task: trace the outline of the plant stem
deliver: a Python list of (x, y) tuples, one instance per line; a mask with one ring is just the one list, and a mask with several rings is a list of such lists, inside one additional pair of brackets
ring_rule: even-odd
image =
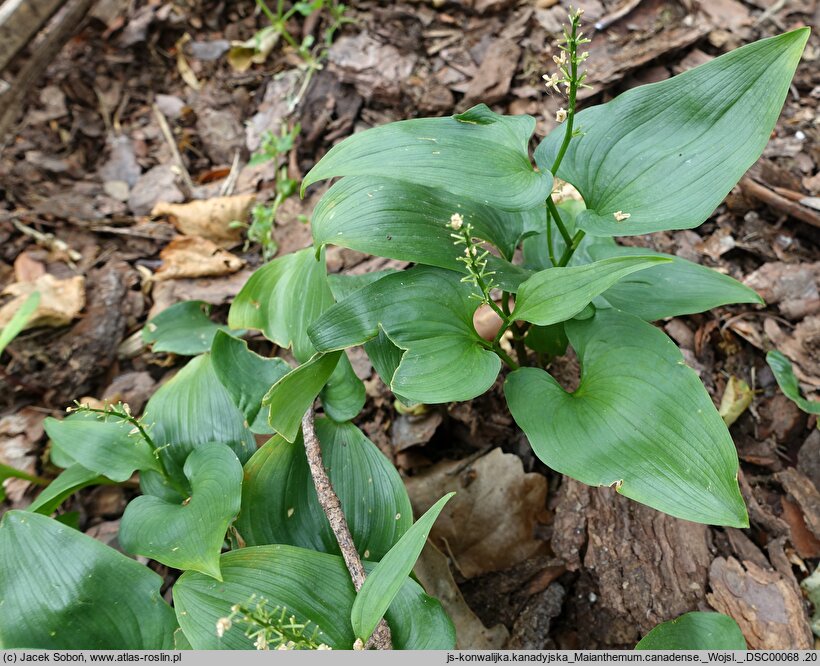
[(549, 260), (553, 266), (557, 266), (552, 240), (552, 225), (549, 205), (546, 209), (546, 238)]
[(576, 98), (579, 80), (578, 81), (577, 62), (577, 33), (580, 16), (576, 14), (571, 21), (571, 33), (568, 37), (567, 41), (567, 45), (570, 55), (569, 59), (570, 69), (567, 117), (566, 121), (564, 138), (558, 153), (550, 170), (553, 175), (556, 174), (571, 141), (573, 134), (574, 119), (576, 111)]
[[(333, 488), (324, 466), (320, 444), (315, 432), (313, 407), (311, 406), (302, 418), (302, 430), (306, 455), (309, 467), (320, 505), (330, 525), (340, 549), (357, 594), (364, 583), (366, 576), (365, 571), (355, 545), (339, 499)], [(365, 646), (383, 650), (392, 649), (392, 642), (390, 630), (383, 617)]]
[(501, 348), (500, 343), (494, 343), (492, 349), (512, 370), (517, 370), (520, 366)]
[(558, 265), (562, 267), (566, 266), (585, 235), (584, 230), (578, 230), (570, 243), (566, 248)]
[(561, 217), (556, 205), (550, 196), (547, 200), (547, 208), (551, 213), (555, 220), (556, 224), (567, 247), (571, 245), (572, 239)]

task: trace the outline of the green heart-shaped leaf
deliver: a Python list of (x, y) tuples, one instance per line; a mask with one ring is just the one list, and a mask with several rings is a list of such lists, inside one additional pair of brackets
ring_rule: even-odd
[(406, 350), (398, 367), (390, 381), (391, 389), (411, 400), (428, 403), (468, 400), (486, 391), (493, 383), (500, 369), (500, 361), (474, 329), (472, 319), (477, 302), (470, 298), (471, 286), (461, 281), (458, 274), (438, 268), (420, 266), (403, 272), (389, 275), (359, 290), (343, 301), (331, 307), (309, 328), (309, 336), (318, 351), (328, 352), (362, 344), (377, 337), (381, 328), (398, 347)]
[(307, 327), (334, 302), (327, 282), (324, 255), (317, 262), (313, 248), (307, 248), (274, 260), (255, 271), (234, 300), (229, 312), (228, 323), (231, 328), (260, 330), (269, 340), (285, 348), (292, 347), (294, 356), (301, 364), (313, 356), (314, 350), (307, 336)]
[(635, 650), (747, 650), (746, 641), (737, 623), (729, 616), (713, 612), (689, 612), (677, 618), (656, 626), (636, 645)]
[(201, 301), (185, 301), (171, 306), (147, 322), (142, 331), (143, 342), (152, 345), (153, 352), (168, 352), (181, 355), (197, 355), (209, 350), (215, 335), (219, 331), (229, 331), (228, 327), (214, 322), (209, 318), (210, 305)]
[(572, 320), (565, 323), (566, 333), (582, 364), (583, 372), (578, 390), (570, 394), (546, 371), (527, 367), (509, 374), (504, 389), (512, 415), (527, 436), (537, 456), (553, 469), (592, 486), (614, 486), (621, 494), (669, 514), (695, 522), (742, 527), (749, 523), (737, 481), (738, 460), (734, 445), (726, 427), (695, 372), (685, 365), (680, 351), (660, 330), (632, 315), (607, 309), (584, 321)]
[(0, 626), (0, 646), (7, 648), (31, 648), (57, 650), (143, 650), (172, 649), (176, 623), (173, 610), (164, 602), (160, 593), (162, 579), (149, 569), (96, 540), (45, 516), (25, 511), (8, 511), (0, 521)]
[[(316, 419), (316, 430), (328, 475), (339, 498), (358, 552), (363, 559), (377, 561), (388, 551), (412, 524), (412, 509), (403, 483), (398, 473), (377, 447), (351, 423), (339, 424), (327, 419)], [(235, 525), (247, 545), (288, 544), (340, 555), (337, 543), (319, 503), (307, 462), (301, 433), (293, 444), (280, 437), (271, 438), (246, 464), (241, 513)]]
[(333, 420), (341, 423), (352, 419), (359, 414), (366, 401), (366, 391), (363, 383), (355, 373), (349, 359), (346, 354), (342, 353), (334, 370), (324, 387), (319, 394), (325, 414)]
[(553, 187), (550, 173), (534, 171), (529, 159), (528, 142), (535, 127), (535, 119), (529, 116), (503, 116), (496, 114), (484, 105), (480, 105), (453, 117), (415, 119), (396, 122), (354, 134), (332, 148), (305, 177), (301, 190), (316, 182), (336, 176), (385, 176), (428, 187), (444, 189), (457, 197), (475, 201), (506, 210), (527, 210), (543, 204)]
[(199, 571), (220, 580), (219, 557), (228, 526), (239, 511), (243, 473), (241, 464), (233, 452), (221, 443), (197, 447), (189, 456), (184, 465), (184, 472), (190, 483), (192, 495), (181, 504), (169, 502), (158, 497), (143, 495), (133, 500), (128, 506), (123, 516), (119, 536), (120, 542), (125, 550), (134, 554), (144, 555), (173, 568)]
[[(809, 34), (807, 27), (749, 44), (666, 81), (631, 89), (608, 103), (579, 112), (575, 122), (582, 135), (572, 140), (556, 174), (574, 185), (582, 195), (588, 208), (577, 216), (578, 227), (594, 235), (613, 236), (644, 234), (662, 230), (694, 228), (705, 221), (746, 171), (759, 158), (770, 137)], [(558, 127), (536, 149), (535, 160), (542, 169), (550, 169), (564, 137), (564, 127)], [(616, 219), (617, 212), (629, 214), (629, 218)]]
[(187, 480), (183, 471), (183, 466), (191, 451), (198, 446), (215, 442), (228, 445), (242, 462), (246, 461), (256, 448), (255, 439), (245, 424), (245, 417), (235, 405), (231, 397), (214, 372), (210, 354), (206, 353), (191, 360), (169, 381), (159, 388), (149, 401), (145, 410), (144, 421), (152, 425), (150, 433), (160, 452), (166, 471), (178, 487), (187, 487)]
[(511, 259), (517, 243), (524, 233), (544, 226), (545, 208), (542, 200), (539, 207), (521, 212), (507, 212), (466, 199), (459, 199), (445, 191), (383, 177), (352, 177), (345, 178), (333, 185), (317, 205), (310, 222), (315, 245), (321, 247), (328, 243), (380, 256), (426, 264), (463, 272), (464, 264), (456, 260), (464, 249), (454, 246), (449, 224), (452, 214), (458, 213), (473, 226), (475, 236), (494, 244), (507, 259)]
[(68, 468), (72, 462), (77, 462), (85, 468), (118, 482), (127, 481), (136, 470), (162, 470), (152, 448), (130, 423), (109, 415), (80, 412), (60, 420), (49, 417), (44, 422), (44, 428), (52, 442), (53, 460)]
[[(350, 613), (356, 593), (341, 557), (285, 545), (270, 545), (244, 548), (224, 554), (221, 559), (222, 583), (195, 572), (185, 572), (174, 587), (174, 604), (181, 627), (195, 650), (253, 649), (254, 640), (244, 635), (243, 628), (235, 623), (220, 639), (215, 632), (217, 619), (230, 615), (231, 605), (248, 602), (253, 596), (267, 600), (269, 606), (284, 608), (300, 622), (311, 622), (311, 629), (318, 628), (317, 640), (334, 649), (351, 649), (355, 638), (350, 623)], [(452, 649), (455, 643), (455, 634), (452, 624), (436, 600), (426, 595), (417, 583), (408, 578), (385, 616), (391, 628), (393, 644), (396, 649)], [(373, 564), (365, 563), (365, 569), (372, 569)]]
[(661, 257), (644, 256), (631, 257), (617, 257), (581, 266), (551, 268), (538, 272), (520, 285), (516, 298), (514, 318), (543, 326), (559, 323), (577, 315), (597, 296), (605, 291), (619, 280), (627, 275), (670, 261)]
[(588, 247), (589, 256), (599, 260), (619, 256), (649, 255), (668, 258), (669, 263), (656, 266), (619, 280), (602, 295), (613, 307), (651, 321), (679, 315), (698, 313), (729, 303), (764, 303), (762, 298), (753, 290), (734, 279), (709, 268), (675, 256), (654, 252), (643, 248), (612, 245), (594, 244)]
[(357, 595), (351, 610), (351, 621), (355, 635), (364, 641), (368, 639), (411, 572), (427, 540), (428, 535), (434, 523), (444, 506), (455, 493), (451, 492), (436, 502), (401, 538), (382, 559), (368, 575)]
[(270, 434), (274, 432), (267, 423), (267, 410), (261, 409), (264, 396), (276, 382), (291, 370), (290, 366), (281, 358), (265, 358), (249, 350), (246, 342), (220, 331), (214, 337), (211, 353), (213, 368), (217, 376), (230, 395), (234, 403), (244, 415), (253, 433)]
[(338, 351), (331, 353), (317, 353), (308, 361), (286, 375), (271, 387), (263, 399), (263, 405), (269, 409), (268, 421), (273, 430), (281, 435), (289, 442), (293, 442), (298, 434), (303, 416), (312, 405), (315, 399), (328, 381), (337, 365), (342, 352)]

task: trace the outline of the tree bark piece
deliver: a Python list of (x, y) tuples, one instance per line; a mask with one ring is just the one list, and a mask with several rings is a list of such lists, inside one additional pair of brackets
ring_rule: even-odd
[(4, 70), (14, 57), (29, 41), (59, 8), (65, 0), (5, 0), (0, 6), (0, 73)]
[(711, 559), (711, 536), (707, 526), (677, 519), (622, 497), (610, 488), (590, 488), (567, 478), (559, 493), (552, 543), (555, 553), (564, 559), (570, 569), (584, 568), (598, 584), (597, 603), (631, 625), (635, 638), (646, 633), (658, 623), (696, 609), (705, 595)]
[(708, 603), (718, 611), (731, 616), (738, 622), (750, 649), (811, 649), (813, 644), (811, 631), (801, 597), (788, 582), (776, 571), (765, 569), (750, 561), (741, 562), (732, 557), (715, 559), (710, 570), (710, 582), (713, 592), (707, 596)]
[[(303, 437), (307, 460), (320, 505), (329, 522), (351, 577), (355, 590), (359, 592), (366, 578), (366, 574), (352, 537), (339, 499), (333, 488), (324, 466), (320, 444), (315, 432), (312, 406), (305, 414), (302, 421)], [(383, 618), (377, 626), (367, 645), (380, 649), (392, 649), (391, 631)]]

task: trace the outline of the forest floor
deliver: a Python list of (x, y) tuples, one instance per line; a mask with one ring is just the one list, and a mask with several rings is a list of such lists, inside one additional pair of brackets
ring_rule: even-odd
[[(100, 0), (27, 96), (22, 111), (0, 144), (0, 327), (6, 302), (35, 284), (53, 308), (50, 324), (26, 331), (7, 350), (0, 365), (0, 462), (51, 478), (43, 418), (62, 413), (75, 398), (123, 399), (137, 412), (186, 359), (149, 351), (138, 334), (147, 320), (179, 300), (203, 299), (224, 322), (227, 306), (262, 258), (259, 246), (243, 247), (242, 230), (226, 230), (226, 223), (274, 197), (275, 163), (248, 164), (266, 129), (302, 128), (283, 162), (297, 181), (335, 143), (354, 131), (404, 118), (450, 114), (482, 101), (501, 113), (528, 113), (538, 120), (535, 140), (550, 132), (563, 97), (548, 95), (540, 76), (552, 70), (552, 53), (568, 8), (556, 0), (351, 1), (335, 35), (327, 9), (287, 23), (294, 40), (333, 38), (319, 68), (306, 82), (305, 60), (282, 38), (253, 63), (230, 47), (269, 25), (252, 0)], [(447, 490), (460, 491), (445, 511), (416, 571), (430, 593), (441, 598), (457, 624), (461, 648), (629, 648), (655, 624), (694, 609), (724, 611), (738, 620), (750, 647), (813, 648), (809, 606), (798, 585), (820, 562), (820, 439), (817, 424), (780, 393), (763, 356), (775, 346), (791, 359), (805, 390), (820, 389), (820, 124), (820, 38), (812, 36), (765, 154), (701, 228), (629, 239), (719, 270), (747, 283), (764, 296), (767, 307), (735, 306), (661, 322), (719, 405), (733, 376), (755, 389), (753, 402), (730, 428), (741, 460), (740, 481), (753, 524), (750, 529), (716, 528), (674, 519), (622, 498), (610, 489), (592, 489), (564, 479), (539, 462), (509, 415), (499, 389), (468, 403), (433, 407), (421, 415), (400, 414), (363, 354), (353, 356), (354, 367), (368, 387), (369, 400), (358, 424), (404, 474), (415, 510), (422, 511)], [(577, 0), (593, 37), (582, 107), (607, 100), (631, 87), (664, 79), (743, 44), (817, 21), (817, 0)], [(112, 485), (81, 492), (60, 510), (78, 513), (80, 529), (116, 547), (118, 519), (134, 490)], [(304, 200), (290, 197), (279, 210), (273, 231), (279, 255), (310, 245), (309, 217), (322, 189), (313, 187)], [(334, 247), (327, 254), (329, 270), (359, 273), (401, 264)], [(37, 491), (25, 481), (7, 480), (4, 509), (26, 507)], [(200, 201), (197, 215), (166, 216), (162, 208), (187, 201)], [(234, 196), (229, 220), (219, 215), (214, 198)], [(6, 73), (11, 79), (25, 58), (18, 58)]]

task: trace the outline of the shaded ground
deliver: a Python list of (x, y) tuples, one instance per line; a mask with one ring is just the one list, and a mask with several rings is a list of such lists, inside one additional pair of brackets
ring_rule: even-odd
[[(566, 8), (556, 1), (467, 0), (387, 3), (352, 2), (323, 67), (306, 82), (295, 50), (278, 43), (264, 61), (239, 72), (227, 62), (229, 40), (247, 40), (266, 24), (253, 2), (101, 0), (26, 99), (25, 110), (6, 137), (0, 160), (0, 285), (10, 294), (29, 282), (54, 294), (53, 325), (27, 331), (5, 352), (0, 374), (0, 462), (51, 476), (41, 421), (79, 397), (123, 399), (136, 411), (184, 359), (149, 352), (138, 337), (146, 319), (179, 300), (201, 299), (215, 304), (217, 317), (262, 259), (258, 247), (244, 248), (221, 222), (207, 222), (218, 194), (245, 195), (228, 218), (244, 216), (251, 202), (272, 199), (275, 168), (246, 165), (264, 130), (301, 123), (301, 133), (285, 161), (291, 177), (299, 179), (332, 144), (355, 130), (406, 117), (449, 114), (483, 100), (499, 112), (534, 114), (539, 138), (549, 132), (562, 98), (549, 96), (541, 85)], [(774, 345), (792, 359), (805, 389), (820, 388), (820, 259), (820, 187), (817, 115), (820, 43), (813, 34), (766, 154), (700, 229), (629, 239), (720, 270), (756, 288), (768, 301), (767, 308), (731, 307), (662, 323), (719, 404), (731, 376), (755, 388), (755, 400), (731, 428), (742, 463), (741, 485), (753, 520), (750, 530), (711, 528), (673, 519), (624, 499), (608, 489), (588, 489), (544, 469), (513, 424), (497, 388), (471, 403), (438, 407), (421, 416), (400, 415), (363, 354), (353, 361), (371, 396), (359, 424), (406, 476), (415, 507), (422, 510), (449, 488), (462, 491), (443, 517), (418, 571), (430, 592), (444, 597), (458, 622), (463, 647), (630, 647), (655, 623), (694, 609), (715, 608), (737, 619), (751, 647), (812, 647), (808, 607), (797, 585), (820, 561), (820, 438), (815, 417), (807, 417), (777, 391), (763, 354)], [(578, 1), (594, 34), (584, 106), (607, 99), (629, 87), (663, 79), (749, 41), (815, 22), (817, 2), (654, 0), (627, 2)], [(81, 494), (62, 509), (78, 512), (82, 530), (115, 544), (117, 521), (132, 491), (109, 485)], [(305, 222), (318, 195), (310, 192), (306, 200), (289, 199), (278, 214), (274, 233), (280, 255), (311, 243)], [(327, 254), (331, 271), (366, 272), (385, 263), (338, 247)], [(151, 214), (157, 204), (192, 200), (211, 202), (190, 221)], [(330, 21), (327, 12), (289, 23), (292, 34), (322, 36)], [(34, 495), (27, 483), (11, 480), (4, 508), (25, 506)], [(554, 370), (569, 380), (577, 371), (570, 359)], [(24, 59), (18, 59), (6, 74), (12, 78)], [(187, 183), (176, 150), (193, 182)]]

